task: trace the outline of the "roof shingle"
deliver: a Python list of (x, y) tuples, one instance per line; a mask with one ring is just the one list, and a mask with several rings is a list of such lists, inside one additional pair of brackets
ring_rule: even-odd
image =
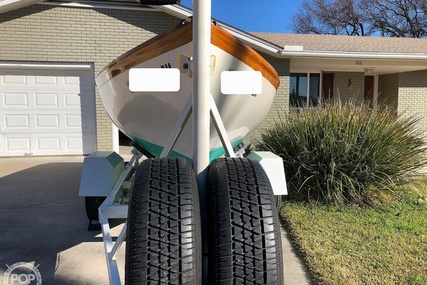
[(359, 52), (397, 54), (427, 54), (427, 39), (403, 38), (377, 37), (346, 36), (338, 35), (324, 35), (302, 34), (290, 34), (268, 33), (261, 33), (257, 32), (252, 34), (262, 39), (283, 47), (287, 45), (303, 46), (303, 51), (344, 52)]

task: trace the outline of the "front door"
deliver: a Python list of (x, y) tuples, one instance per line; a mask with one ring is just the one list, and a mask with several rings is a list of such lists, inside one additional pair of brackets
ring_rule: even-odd
[(373, 102), (374, 80), (374, 76), (365, 76), (364, 99), (365, 102), (369, 108), (373, 108)]
[(322, 78), (322, 103), (329, 102), (333, 99), (333, 89), (334, 77), (334, 73), (323, 73)]

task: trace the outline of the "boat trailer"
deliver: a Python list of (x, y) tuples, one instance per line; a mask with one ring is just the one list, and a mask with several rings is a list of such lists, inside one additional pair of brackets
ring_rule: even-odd
[[(210, 92), (210, 32), (211, 18), (210, 1), (194, 0), (194, 56), (189, 63), (193, 68), (193, 93), (182, 112), (159, 157), (155, 157), (137, 142), (133, 142), (132, 157), (128, 163), (116, 152), (95, 152), (84, 159), (79, 195), (85, 197), (86, 209), (90, 222), (89, 228), (101, 227), (110, 284), (123, 284), (115, 255), (126, 240), (126, 259), (125, 282), (130, 285), (139, 284), (283, 284), (283, 270), (277, 200), (273, 196), (288, 195), (282, 159), (271, 152), (254, 152), (247, 155), (244, 145), (234, 150), (228, 137), (226, 129)], [(169, 158), (170, 153), (189, 119), (193, 115), (193, 154), (191, 162), (183, 158)], [(214, 125), (225, 151), (224, 157), (209, 161), (209, 126), (211, 121)], [(113, 237), (110, 223), (111, 219), (126, 219), (118, 237)], [(232, 79), (230, 88), (247, 85), (243, 82), (239, 84)], [(253, 82), (254, 74), (248, 79)], [(157, 255), (154, 262), (151, 255)]]
[[(80, 195), (85, 197), (86, 210), (89, 220), (89, 230), (101, 230), (102, 234), (109, 279), (111, 285), (115, 285), (122, 284), (119, 267), (116, 258), (116, 254), (126, 239), (126, 235), (128, 224), (129, 200), (132, 189), (135, 172), (138, 168), (141, 160), (146, 160), (145, 151), (138, 145), (132, 149), (132, 156), (129, 162), (125, 163), (124, 159), (115, 152), (96, 152), (84, 158), (83, 168), (80, 189)], [(275, 204), (280, 206), (281, 195), (287, 195), (283, 166), (281, 158), (269, 152), (252, 152), (248, 158), (259, 163), (262, 167), (267, 175), (272, 187), (273, 192), (276, 196)], [(124, 219), (126, 220), (119, 234), (116, 238), (112, 235), (110, 222), (115, 219)], [(243, 157), (243, 153), (241, 150), (238, 157)], [(95, 212), (97, 215), (91, 214)]]

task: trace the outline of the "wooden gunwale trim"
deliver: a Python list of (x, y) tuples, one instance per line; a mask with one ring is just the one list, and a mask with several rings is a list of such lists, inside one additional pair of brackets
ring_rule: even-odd
[[(125, 53), (109, 64), (101, 73), (107, 73), (107, 78), (111, 79), (116, 76), (137, 65), (188, 43), (192, 41), (192, 23), (184, 23), (182, 22), (175, 27), (149, 40)], [(279, 77), (276, 71), (267, 61), (248, 45), (238, 40), (224, 29), (212, 25), (211, 39), (211, 43), (249, 66), (256, 71), (260, 71), (265, 78), (277, 89), (279, 85)]]
[(217, 27), (213, 25), (212, 28), (211, 43), (244, 63), (249, 66), (253, 69), (262, 73), (263, 77), (267, 79), (274, 87), (277, 91), (280, 83), (279, 77), (275, 69), (260, 55), (248, 45), (242, 42), (237, 39), (224, 29)]
[(191, 42), (192, 38), (192, 26), (181, 22), (175, 27), (161, 34), (156, 36), (132, 49), (122, 55), (109, 64), (102, 72), (106, 72), (108, 79), (110, 79), (135, 66), (181, 46)]

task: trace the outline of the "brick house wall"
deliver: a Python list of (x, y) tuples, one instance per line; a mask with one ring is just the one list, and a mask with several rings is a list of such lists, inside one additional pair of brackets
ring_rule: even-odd
[[(0, 14), (0, 61), (38, 62), (51, 63), (93, 63), (95, 76), (109, 63), (117, 57), (135, 46), (176, 25), (180, 20), (162, 12), (126, 10), (60, 7), (48, 5), (34, 5), (24, 8)], [(96, 114), (97, 146), (98, 150), (109, 150), (113, 149), (112, 130), (112, 124), (104, 110), (97, 89), (96, 92)]]
[(414, 116), (420, 119), (419, 125), (423, 131), (427, 131), (427, 70), (422, 71), (403, 73), (399, 74), (398, 101), (398, 112)]
[(278, 59), (261, 53), (262, 56), (274, 67), (278, 74), (280, 79), (280, 84), (276, 94), (271, 108), (263, 123), (248, 136), (247, 141), (249, 143), (253, 143), (260, 138), (260, 135), (263, 129), (270, 127), (273, 122), (289, 111), (289, 101), (290, 79), (290, 59)]
[(348, 102), (353, 99), (356, 102), (363, 102), (364, 98), (365, 73), (337, 72), (334, 72), (334, 98), (339, 98), (342, 103)]
[(379, 83), (378, 106), (386, 106), (392, 109), (397, 111), (398, 107), (399, 82), (399, 74), (388, 74), (379, 76)]

